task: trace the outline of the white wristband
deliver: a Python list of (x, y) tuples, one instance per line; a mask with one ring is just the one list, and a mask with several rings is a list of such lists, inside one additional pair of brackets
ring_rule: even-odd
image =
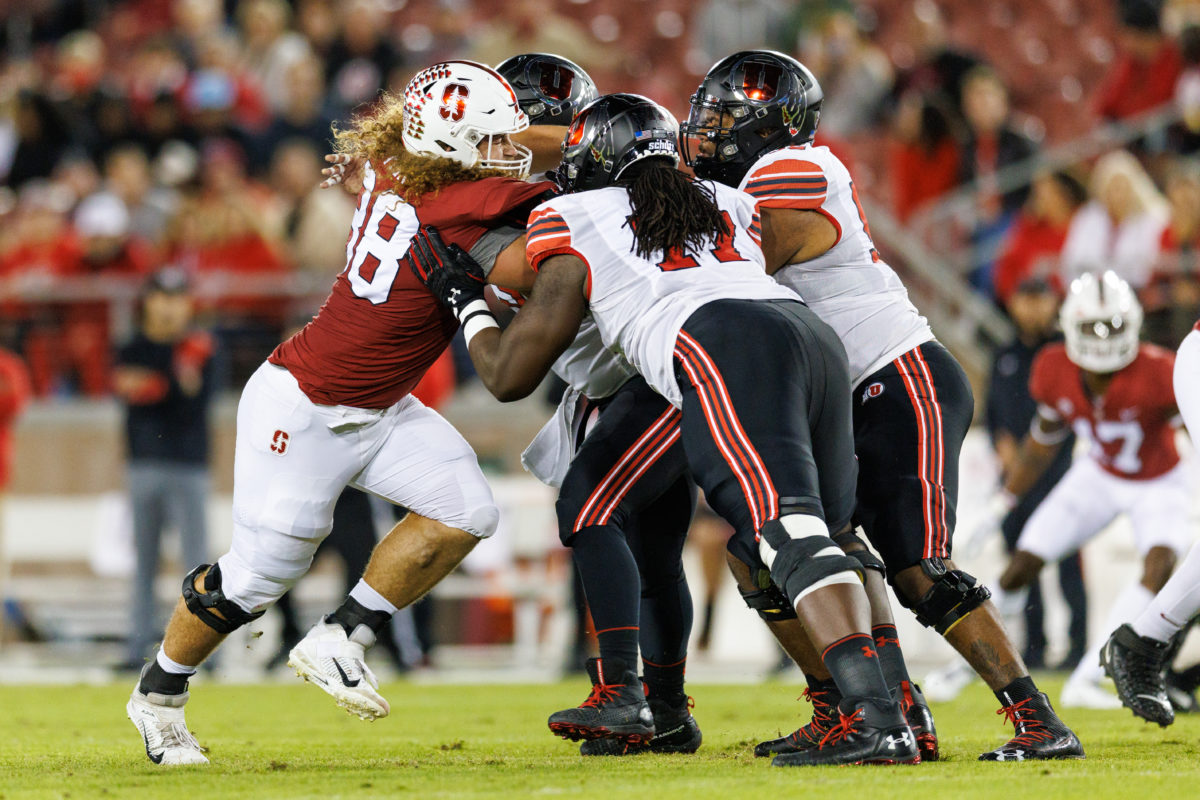
[(469, 302), (464, 306), (456, 311), (456, 316), (460, 323), (464, 325), (470, 317), (478, 313), (483, 312), (491, 313), (485, 300), (480, 297)]
[(499, 328), (497, 321), (488, 310), (474, 312), (466, 316), (466, 320), (463, 325), (464, 338), (468, 348), (472, 338), (481, 331), (488, 328)]

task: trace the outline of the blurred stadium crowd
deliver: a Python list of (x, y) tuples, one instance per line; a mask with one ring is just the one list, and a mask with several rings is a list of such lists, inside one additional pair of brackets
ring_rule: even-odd
[(290, 326), (307, 318), (341, 266), (349, 197), (315, 188), (332, 126), (386, 90), (397, 91), (422, 65), (458, 56), (493, 63), (520, 51), (557, 51), (582, 63), (604, 91), (637, 91), (686, 114), (688, 96), (711, 62), (741, 47), (765, 45), (796, 54), (820, 77), (827, 95), (819, 138), (850, 163), (864, 193), (934, 248), (1000, 307), (1031, 274), (1055, 283), (1098, 265), (1112, 266), (1143, 293), (1150, 339), (1174, 346), (1200, 311), (1200, 287), (1194, 256), (1200, 237), (1200, 170), (1191, 159), (1200, 142), (1200, 3), (1195, 0), (995, 0), (982, 8), (969, 0), (725, 0), (691, 3), (684, 0), (514, 0), (34, 0), (7, 6), (0, 78), (0, 344), (25, 357), (37, 396), (107, 394), (112, 347), (129, 332), (137, 289), (145, 275), (167, 263), (185, 269), (233, 365), (224, 380), (235, 387)]

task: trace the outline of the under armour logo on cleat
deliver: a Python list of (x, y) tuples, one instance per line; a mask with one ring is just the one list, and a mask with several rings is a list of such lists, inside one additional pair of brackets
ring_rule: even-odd
[(1019, 749), (1005, 751), (1003, 750), (996, 752), (996, 761), (1024, 761), (1025, 757), (1026, 751)]
[(888, 735), (885, 739), (890, 749), (895, 750), (899, 744), (907, 747), (911, 747), (913, 743), (911, 732), (906, 730), (898, 736), (892, 735)]
[(457, 288), (453, 288), (450, 293), (450, 299), (451, 303), (457, 303), (459, 295), (461, 294), (461, 290)]

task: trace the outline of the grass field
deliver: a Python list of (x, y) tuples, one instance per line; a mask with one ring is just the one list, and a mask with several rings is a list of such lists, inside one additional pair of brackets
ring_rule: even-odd
[(188, 799), (418, 796), (422, 798), (590, 797), (601, 798), (785, 798), (802, 791), (819, 798), (955, 797), (973, 800), (1068, 797), (1142, 799), (1194, 797), (1200, 794), (1200, 718), (1183, 718), (1165, 732), (1119, 712), (1072, 712), (1067, 718), (1082, 738), (1088, 757), (1085, 761), (1017, 764), (978, 763), (976, 754), (1003, 741), (1011, 732), (994, 713), (995, 699), (978, 684), (955, 702), (934, 707), (941, 736), (943, 761), (914, 767), (838, 767), (776, 770), (750, 754), (754, 741), (793, 728), (808, 705), (795, 702), (801, 688), (790, 684), (691, 686), (706, 743), (695, 756), (643, 756), (615, 759), (582, 759), (576, 745), (554, 738), (544, 726), (549, 712), (579, 702), (587, 692), (581, 680), (547, 685), (461, 686), (396, 683), (383, 687), (393, 709), (390, 718), (369, 724), (347, 716), (321, 692), (307, 685), (198, 686), (188, 707), (189, 725), (209, 751), (211, 766), (163, 769), (146, 760), (137, 734), (123, 714), (128, 687), (0, 687), (0, 798), (154, 797)]

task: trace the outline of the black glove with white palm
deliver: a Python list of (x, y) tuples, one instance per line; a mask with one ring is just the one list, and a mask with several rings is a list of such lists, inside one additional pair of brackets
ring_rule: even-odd
[(446, 245), (435, 227), (423, 225), (414, 237), (407, 257), (414, 274), (455, 316), (462, 326), (467, 344), (482, 329), (499, 326), (488, 307), (484, 295), (486, 280), (482, 267), (466, 252), (456, 244)]

